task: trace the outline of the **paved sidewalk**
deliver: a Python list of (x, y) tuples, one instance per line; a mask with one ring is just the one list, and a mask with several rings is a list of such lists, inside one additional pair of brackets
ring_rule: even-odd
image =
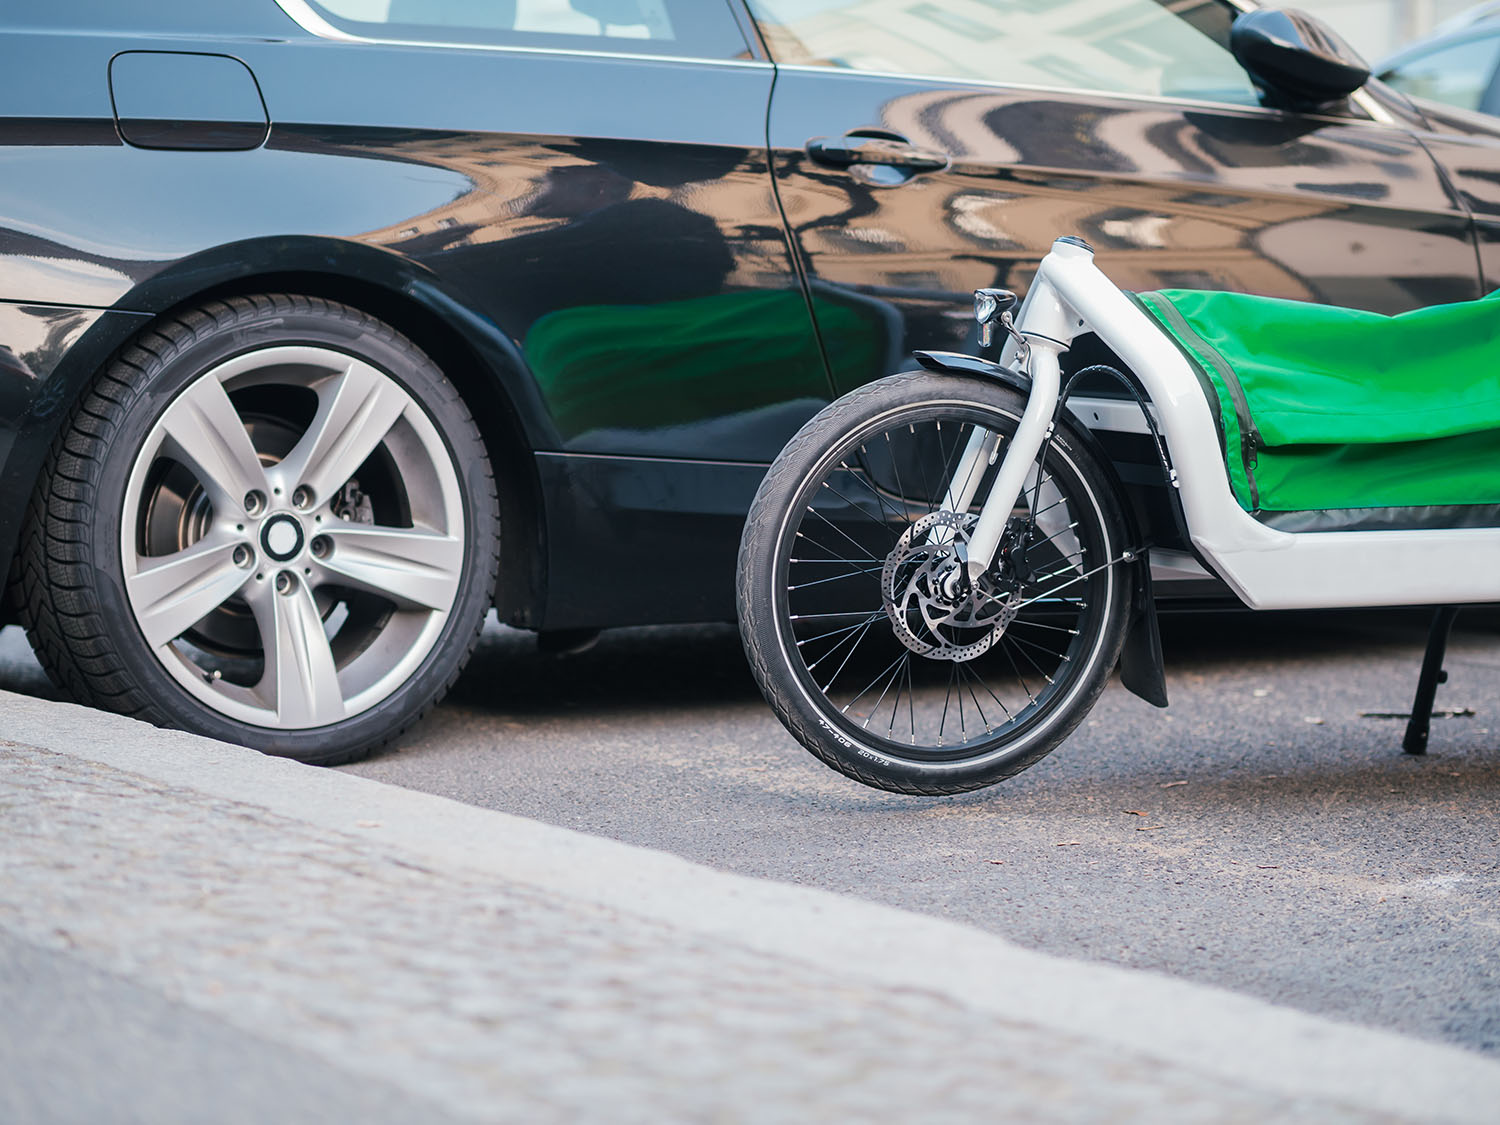
[(1491, 1120), (1500, 1095), (1500, 1064), (1445, 1047), (1330, 1022), (1168, 978), (1044, 957), (967, 928), (811, 890), (725, 875), (675, 858), (59, 704), (0, 693), (0, 1095), (0, 1121), (37, 1121), (980, 1121)]

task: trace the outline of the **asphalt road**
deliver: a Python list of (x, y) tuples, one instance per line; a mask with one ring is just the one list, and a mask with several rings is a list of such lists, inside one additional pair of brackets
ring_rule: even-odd
[[(397, 746), (350, 771), (415, 789), (671, 852), (727, 870), (829, 889), (973, 924), (1045, 952), (1176, 974), (1337, 1018), (1398, 1030), (1500, 1056), (1500, 613), (1460, 616), (1438, 706), (1475, 708), (1474, 717), (1435, 720), (1431, 755), (1418, 759), (1400, 754), (1401, 722), (1360, 715), (1409, 708), (1428, 615), (1416, 611), (1303, 615), (1202, 615), (1165, 622), (1172, 708), (1159, 712), (1112, 685), (1085, 724), (1051, 757), (999, 787), (956, 798), (906, 798), (866, 789), (824, 768), (792, 741), (759, 699), (729, 627), (618, 631), (577, 657), (539, 656), (530, 637), (492, 626), (453, 696)], [(14, 628), (0, 636), (0, 687), (46, 694), (45, 683)]]

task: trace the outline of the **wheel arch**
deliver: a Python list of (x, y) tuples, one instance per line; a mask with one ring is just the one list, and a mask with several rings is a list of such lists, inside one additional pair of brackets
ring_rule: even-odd
[(94, 378), (141, 332), (161, 319), (211, 301), (257, 294), (281, 293), (332, 300), (368, 314), (395, 328), (428, 354), (458, 389), (478, 425), (494, 471), (501, 508), (501, 558), (494, 602), (502, 620), (520, 626), (533, 626), (544, 602), (547, 569), (544, 500), (533, 453), (556, 445), (556, 432), (518, 347), (487, 315), (437, 280), (429, 270), (396, 253), (366, 244), (301, 236), (231, 244), (181, 260), (142, 283), (115, 304), (118, 326), (87, 336), (78, 350), (83, 363), (61, 365), (47, 392), (54, 401), (47, 428), (33, 435), (25, 465), (16, 466), (29, 496), (39, 485), (46, 450)]
[(459, 310), (438, 292), (424, 294), (427, 300), (373, 281), (340, 274), (301, 270), (271, 272), (244, 276), (200, 292), (184, 305), (258, 293), (285, 293), (334, 301), (363, 311), (402, 333), (428, 355), (458, 389), (478, 425), (493, 469), (501, 508), (501, 560), (494, 601), (502, 621), (521, 626), (532, 625), (543, 601), (546, 570), (544, 500), (533, 454), (543, 439), (524, 421), (514, 388), (519, 380), (530, 380), (527, 371), (498, 366), (448, 317)]

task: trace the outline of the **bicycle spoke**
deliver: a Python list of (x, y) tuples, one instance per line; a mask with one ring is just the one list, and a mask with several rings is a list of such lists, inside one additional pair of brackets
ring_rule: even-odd
[(867, 559), (871, 561), (880, 562), (874, 555), (870, 553), (860, 544), (835, 524), (824, 516), (813, 507), (809, 505), (806, 511), (816, 516), (831, 528), (838, 533), (857, 549), (864, 553)]
[(964, 703), (964, 688), (961, 676), (955, 676), (957, 683), (961, 741), (968, 742), (967, 720)]
[(864, 610), (857, 610), (853, 611), (841, 611), (824, 613), (804, 614), (788, 614), (788, 620), (793, 621), (812, 620), (830, 618), (845, 618), (853, 616), (865, 616), (868, 612)]
[[(863, 726), (868, 729), (870, 721), (876, 716), (891, 686), (901, 676), (901, 670), (898, 666), (887, 679), (885, 687), (883, 688), (880, 696), (870, 710), (870, 714), (865, 718)], [(898, 690), (898, 701), (899, 699), (899, 688)]]
[(875, 623), (871, 621), (866, 621), (846, 632), (846, 635), (829, 647), (821, 656), (807, 664), (808, 672), (813, 671), (832, 656), (848, 642), (852, 639), (856, 648), (863, 631), (867, 630)]
[[(849, 467), (846, 460), (840, 462), (840, 466), (852, 477), (864, 485), (874, 496), (880, 505), (883, 512), (889, 509), (898, 519), (903, 520), (909, 525), (910, 519), (888, 502), (880, 490), (867, 479), (868, 469), (863, 474)], [(878, 521), (883, 525), (885, 521)]]
[[(993, 455), (988, 461), (984, 461), (980, 458), (976, 457), (973, 463), (970, 467), (961, 486), (955, 490), (950, 486), (944, 500), (950, 497), (955, 499), (966, 492), (974, 476), (976, 469), (980, 470), (981, 474), (989, 468), (994, 462)], [(981, 432), (979, 428), (975, 427), (975, 434)], [(977, 440), (971, 435), (971, 441)], [(967, 512), (968, 505), (964, 506)], [(996, 453), (999, 448), (997, 443)]]
[(1068, 629), (1060, 626), (1052, 625), (1030, 619), (1016, 618), (1007, 628), (1007, 632), (1019, 625), (1050, 630), (1074, 636), (1080, 635), (1080, 630), (1074, 629)]
[(1068, 503), (1067, 499), (1064, 497), (1042, 508), (1032, 511), (1031, 515), (1033, 519)]
[(943, 744), (943, 739), (949, 707), (951, 700), (953, 682), (957, 675), (956, 670), (950, 667), (942, 714), (940, 719), (937, 737), (937, 743), (940, 748)]
[[(827, 489), (831, 492), (857, 513), (883, 529), (889, 531), (889, 525), (886, 520), (878, 518), (846, 496), (829, 482), (824, 480), (822, 487)], [(875, 492), (878, 501), (880, 498), (878, 492)], [(851, 471), (850, 476), (854, 475)]]
[(861, 641), (868, 633), (874, 623), (870, 622), (863, 626), (861, 630), (854, 635), (854, 640), (847, 655), (833, 675), (821, 690), (826, 694), (831, 689), (833, 684), (852, 658)]
[(881, 573), (882, 567), (875, 567), (857, 571), (850, 571), (846, 573), (804, 583), (794, 584), (787, 587), (788, 591), (793, 591), (849, 578)]
[[(1049, 685), (1054, 683), (1053, 677), (1046, 672), (1030, 655), (1017, 647), (1016, 651), (1021, 655), (1037, 674), (1041, 676)], [(1028, 643), (1019, 638), (1008, 635), (1003, 639), (1014, 645)]]
[[(911, 741), (915, 746), (916, 738), (916, 731), (914, 707), (915, 690), (912, 677), (909, 658), (906, 669), (908, 709), (911, 731)], [(908, 659), (911, 653), (907, 653)]]
[(796, 642), (797, 647), (801, 647), (819, 640), (842, 633), (846, 633), (859, 629), (866, 621), (872, 622), (878, 619), (884, 613), (883, 608), (875, 611), (867, 616), (865, 621), (858, 622), (853, 625), (838, 629)]
[(1117, 558), (1106, 562), (1069, 580), (1050, 590), (1024, 600), (1014, 608), (1018, 611), (1042, 599), (1048, 598), (1064, 589), (1069, 588), (1089, 578), (1122, 560)]
[(897, 657), (895, 661), (880, 673), (857, 695), (852, 698), (842, 709), (844, 713), (869, 691), (884, 675), (904, 659), (909, 658), (911, 654), (909, 650), (903, 650), (902, 654)]
[(988, 718), (985, 714), (981, 703), (974, 691), (972, 684), (965, 685), (962, 679), (962, 669), (959, 677), (961, 686), (967, 686), (970, 696), (974, 703), (975, 708), (979, 715), (980, 719), (984, 724), (986, 734), (992, 733), (992, 728)]
[[(899, 471), (898, 458), (890, 440), (890, 436), (888, 432), (883, 435), (891, 458), (892, 471), (895, 476), (898, 494), (902, 497), (904, 503), (909, 503)], [(908, 516), (908, 527), (914, 521)]]
[(967, 671), (973, 681), (983, 688), (986, 692), (1009, 718), (1011, 713), (1004, 703), (989, 686), (968, 664), (960, 664), (961, 669)]
[(1001, 639), (1001, 651), (1005, 653), (1017, 680), (1026, 694), (1030, 704), (1035, 705), (1036, 700), (1018, 666), (1013, 655), (1005, 645), (1005, 638)]

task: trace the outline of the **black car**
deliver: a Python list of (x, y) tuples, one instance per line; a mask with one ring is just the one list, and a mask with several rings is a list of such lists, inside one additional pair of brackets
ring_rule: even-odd
[[(7, 7), (0, 22), (0, 554), (12, 614), (55, 679), (83, 701), (319, 763), (355, 758), (412, 723), (457, 677), (492, 604), (506, 622), (558, 636), (613, 625), (731, 619), (733, 558), (744, 513), (767, 463), (803, 421), (836, 394), (905, 366), (911, 348), (976, 349), (969, 294), (978, 286), (1023, 288), (1055, 234), (1082, 234), (1122, 286), (1225, 288), (1390, 312), (1477, 296), (1500, 281), (1500, 131), (1370, 85), (1315, 107), (1273, 75), (1252, 79), (1227, 47), (1240, 4), (1215, 0), (447, 0), (74, 0)], [(1100, 392), (1075, 404), (1130, 481), (1155, 481), (1138, 411)], [(1205, 577), (1165, 526), (1153, 557), (1167, 572)]]

